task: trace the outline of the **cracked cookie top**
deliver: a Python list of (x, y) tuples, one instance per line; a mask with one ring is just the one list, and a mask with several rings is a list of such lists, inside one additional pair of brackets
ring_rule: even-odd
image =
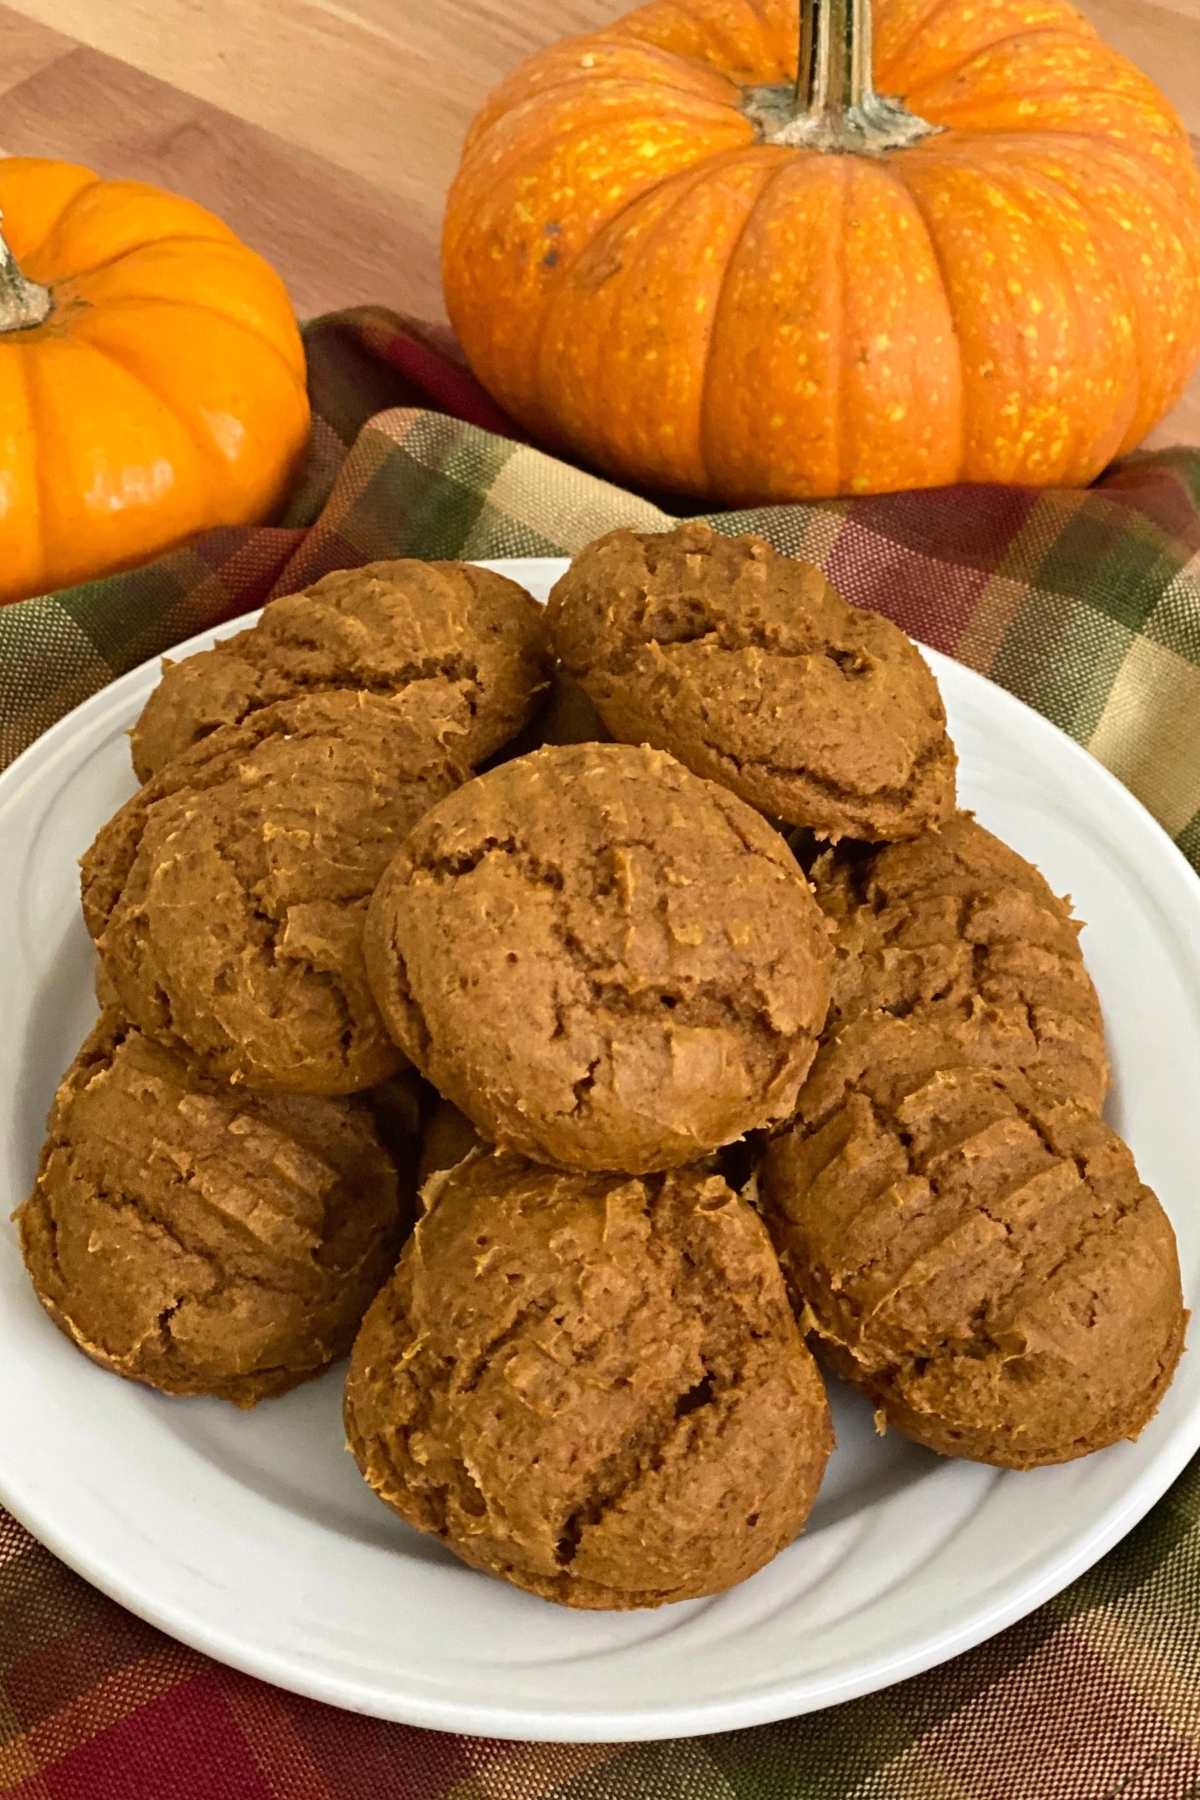
[(347, 1352), (364, 1310), (392, 1268), (413, 1209), (414, 1143), (401, 1167), (383, 1150), (366, 1104), (351, 1100), (259, 1096), (222, 1087), (109, 1012), (91, 1033), (57, 1092), (34, 1191), (18, 1213), (23, 1254), (40, 1301), (60, 1328), (102, 1366), (172, 1394), (212, 1394), (245, 1406), (287, 1390)]
[(566, 672), (584, 688), (614, 738), (661, 747), (773, 817), (829, 837), (883, 841), (909, 837), (953, 811), (955, 757), (936, 680), (909, 638), (887, 619), (844, 603), (816, 568), (780, 554), (756, 536), (725, 538), (701, 523), (689, 523), (663, 535), (613, 531), (584, 550), (553, 589), (548, 608), (551, 633)]
[(263, 1090), (326, 1094), (353, 1092), (387, 1079), (404, 1061), (387, 1034), (370, 992), (363, 963), (362, 933), (368, 898), (383, 869), (416, 819), (460, 782), (462, 771), (430, 733), (376, 695), (331, 691), (255, 711), (242, 726), (224, 726), (167, 766), (103, 828), (82, 864), (84, 916), (126, 1015), (148, 1034), (183, 1048), (214, 1076)]
[[(912, 841), (872, 850), (849, 845), (819, 858), (812, 871), (816, 899), (833, 927), (834, 960), (831, 1004), (824, 1045), (800, 1104), (810, 1118), (835, 1082), (854, 1079), (854, 1068), (889, 1055), (910, 1058), (923, 1036), (945, 1032), (944, 1062), (968, 1061), (1018, 1069), (1061, 1097), (1101, 1108), (1107, 1088), (1108, 1072), (1100, 1005), (1079, 948), (1080, 925), (1035, 867), (963, 812)], [(886, 1020), (908, 1020), (912, 1030), (894, 1029)]]
[(520, 586), (499, 574), (464, 563), (393, 560), (330, 573), (305, 590), (270, 601), (254, 626), (176, 664), (168, 662), (132, 733), (132, 758), (138, 779), (145, 782), (174, 757), (222, 725), (240, 722), (259, 708), (317, 690), (355, 689), (401, 699), (405, 710), (469, 766), (488, 758), (524, 726), (539, 702), (551, 676), (543, 610)]
[(798, 1123), (771, 1143), (759, 1175), (763, 1212), (806, 1326), (817, 1335), (834, 1370), (868, 1388), (890, 1423), (940, 1453), (1020, 1468), (1071, 1459), (1137, 1433), (1156, 1409), (1180, 1354), (1185, 1323), (1174, 1234), (1154, 1194), (1140, 1181), (1129, 1149), (1091, 1108), (1051, 1097), (1016, 1073), (963, 1067), (899, 1074), (896, 1065), (867, 1060), (856, 1086), (810, 1130)]
[(749, 806), (660, 752), (615, 744), (544, 748), (473, 780), (426, 815), (387, 870), (371, 903), (365, 942), (369, 979), (387, 1025), (412, 1061), (488, 1140), (555, 1166), (641, 1172), (690, 1162), (751, 1129), (789, 1116), (827, 1009), (830, 954), (824, 920), (787, 845)]
[(466, 1561), (549, 1599), (578, 1607), (633, 1608), (715, 1593), (751, 1575), (796, 1536), (809, 1512), (833, 1441), (823, 1385), (790, 1313), (779, 1268), (759, 1218), (719, 1177), (688, 1170), (641, 1178), (558, 1173), (500, 1154), (477, 1157), (447, 1175), (393, 1276), (367, 1315), (352, 1354), (345, 1401), (347, 1441), (372, 1489), (412, 1524), (436, 1534)]

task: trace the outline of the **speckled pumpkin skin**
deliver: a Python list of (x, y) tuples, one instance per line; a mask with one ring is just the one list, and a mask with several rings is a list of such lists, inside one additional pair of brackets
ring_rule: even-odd
[(797, 0), (652, 0), (602, 32), (560, 44), (531, 59), (494, 93), (472, 128), (447, 208), (443, 250), (446, 303), (474, 370), (496, 397), (529, 430), (629, 480), (735, 503), (933, 486), (958, 480), (1080, 485), (1137, 443), (1178, 398), (1200, 351), (1200, 187), (1180, 122), (1159, 92), (1063, 0), (875, 0), (875, 85), (942, 130), (915, 145), (876, 156), (819, 153), (762, 142), (743, 108), (744, 89), (794, 78)]

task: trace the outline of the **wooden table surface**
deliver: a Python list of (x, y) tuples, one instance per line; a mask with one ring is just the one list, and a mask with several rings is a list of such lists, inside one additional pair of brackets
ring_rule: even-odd
[[(371, 299), (433, 320), (442, 317), (436, 250), (443, 199), (467, 123), (487, 90), (527, 52), (558, 37), (593, 28), (625, 8), (621, 0), (25, 0), (17, 6), (0, 5), (0, 149), (75, 159), (107, 172), (161, 181), (211, 206), (280, 268), (302, 315)], [(1200, 0), (1079, 0), (1104, 35), (1145, 69), (1174, 102), (1200, 150)], [(1153, 441), (1200, 443), (1200, 376)]]

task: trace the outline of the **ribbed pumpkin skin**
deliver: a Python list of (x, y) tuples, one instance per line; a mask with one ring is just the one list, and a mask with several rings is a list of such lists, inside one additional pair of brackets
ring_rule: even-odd
[(0, 333), (0, 601), (49, 590), (144, 560), (202, 529), (264, 518), (279, 501), (308, 438), (309, 420), (303, 348), (283, 284), (267, 264), (202, 207), (142, 183), (101, 180), (84, 167), (16, 156), (0, 161), (0, 207), (5, 238), (25, 277), (52, 289), (53, 311), (43, 326)]
[(600, 33), (560, 44), (531, 59), (493, 94), (471, 129), (444, 220), (443, 275), (449, 314), (477, 376), (529, 431), (631, 481), (735, 503), (914, 488), (962, 480), (1076, 485), (1092, 480), (1113, 456), (1133, 447), (1178, 398), (1200, 351), (1200, 190), (1185, 134), (1166, 100), (1064, 0), (874, 0), (875, 84), (942, 131), (879, 156), (822, 153), (761, 142), (741, 106), (744, 87), (794, 79), (798, 0), (653, 0)]

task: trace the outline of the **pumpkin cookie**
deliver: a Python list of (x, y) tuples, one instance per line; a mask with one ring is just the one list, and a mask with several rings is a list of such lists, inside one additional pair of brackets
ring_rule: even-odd
[(643, 1178), (555, 1173), (502, 1155), (466, 1162), (445, 1178), (408, 1251), (367, 1315), (353, 1352), (344, 1403), (348, 1443), (373, 1491), (414, 1527), (437, 1534), (464, 1561), (553, 1601), (588, 1609), (646, 1607), (720, 1591), (753, 1574), (797, 1535), (810, 1511), (833, 1440), (823, 1385), (789, 1311), (780, 1271), (760, 1220), (719, 1178), (688, 1170)]
[(821, 857), (811, 871), (816, 898), (832, 924), (835, 956), (825, 1062), (845, 1061), (849, 1045), (877, 1044), (890, 1036), (871, 1027), (849, 1029), (870, 1014), (940, 1024), (953, 1037), (961, 1053), (946, 1060), (982, 1060), (1021, 1070), (1055, 1093), (1101, 1108), (1109, 1074), (1099, 1002), (1080, 953), (1079, 924), (1034, 867), (963, 812), (940, 827), (906, 843), (871, 851), (852, 845)]
[(1165, 1393), (1181, 1351), (1185, 1322), (1174, 1233), (1154, 1194), (1141, 1183), (1127, 1148), (1090, 1107), (1051, 1098), (1018, 1075), (958, 1067), (910, 1082), (866, 1073), (861, 1085), (814, 1130), (797, 1125), (771, 1143), (758, 1177), (763, 1212), (803, 1315), (835, 1370), (866, 1388), (891, 1424), (936, 1451), (1018, 1469), (1067, 1460), (1139, 1433)]
[(816, 568), (779, 554), (757, 537), (725, 538), (696, 522), (663, 534), (612, 531), (582, 552), (553, 590), (547, 611), (555, 645), (567, 674), (584, 688), (615, 738), (667, 749), (697, 773), (722, 783), (766, 814), (833, 839), (848, 837), (876, 841), (911, 837), (953, 811), (955, 757), (937, 684), (913, 643), (890, 620), (844, 603)]
[(102, 1018), (59, 1087), (34, 1191), (17, 1214), (24, 1257), (39, 1299), (58, 1327), (101, 1366), (174, 1395), (214, 1395), (245, 1407), (295, 1386), (347, 1352), (364, 1310), (392, 1268), (413, 1213), (412, 1153), (401, 1171), (380, 1144), (366, 1106), (353, 1100), (261, 1097), (220, 1086), (110, 1013)]
[(537, 707), (551, 675), (542, 608), (517, 584), (496, 573), (462, 563), (395, 560), (328, 574), (306, 590), (271, 601), (252, 627), (178, 663), (165, 662), (162, 679), (149, 698), (132, 733), (133, 764), (139, 780), (146, 781), (174, 757), (223, 724), (238, 723), (260, 708), (316, 690), (354, 689), (403, 698), (405, 710), (470, 766), (487, 758), (520, 730)]
[(261, 709), (240, 726), (223, 727), (173, 762), (104, 827), (83, 862), (83, 912), (123, 1009), (142, 1031), (188, 1051), (212, 1076), (264, 1090), (316, 1093), (351, 1092), (383, 1081), (402, 1064), (369, 993), (362, 956), (362, 930), (369, 894), (398, 844), (422, 813), (452, 790), (462, 776), (442, 747), (382, 698), (336, 691)]
[(380, 882), (369, 911), (365, 943), (369, 978), (388, 1027), (417, 1066), (490, 1142), (563, 1167), (643, 1171), (691, 1162), (748, 1130), (789, 1116), (827, 1010), (829, 953), (825, 923), (789, 850), (753, 810), (660, 752), (617, 745), (548, 747), (477, 778), (436, 807), (414, 830)]

